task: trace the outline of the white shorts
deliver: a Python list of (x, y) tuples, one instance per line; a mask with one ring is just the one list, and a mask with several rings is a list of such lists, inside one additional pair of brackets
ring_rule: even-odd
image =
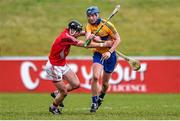
[(48, 77), (49, 80), (58, 81), (62, 80), (63, 79), (63, 75), (67, 73), (69, 71), (70, 67), (68, 65), (60, 66), (56, 66), (52, 65), (49, 61), (46, 63), (45, 71), (46, 70)]

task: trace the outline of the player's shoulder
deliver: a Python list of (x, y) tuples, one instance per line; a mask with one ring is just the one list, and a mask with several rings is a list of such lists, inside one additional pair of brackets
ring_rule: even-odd
[[(113, 23), (112, 24), (109, 20), (107, 23), (113, 26), (114, 26)], [(107, 20), (105, 19), (101, 19), (104, 24)]]
[(92, 27), (92, 26), (89, 22), (88, 24), (87, 22), (86, 27)]
[(61, 35), (66, 35), (67, 32), (68, 34), (68, 29), (66, 27), (61, 33)]
[(93, 26), (89, 23), (87, 23), (85, 29), (86, 33), (87, 31), (91, 31), (92, 27)]
[(61, 32), (57, 38), (55, 39), (58, 41), (62, 42), (64, 40), (71, 39), (71, 37), (70, 36), (67, 28), (66, 28), (62, 31)]
[(61, 40), (60, 41), (62, 45), (73, 45), (77, 43), (77, 40), (74, 36), (70, 35), (68, 31), (66, 30), (62, 32), (61, 36)]
[(66, 28), (60, 33), (60, 37), (63, 38), (68, 38), (69, 36), (68, 37), (69, 33), (67, 28)]
[[(116, 28), (115, 27), (113, 23), (112, 25), (112, 23), (108, 21), (105, 25), (111, 30), (111, 31), (116, 32)], [(106, 21), (106, 19), (102, 19), (102, 22), (105, 23)]]
[[(114, 24), (109, 21), (105, 24), (109, 27), (115, 27)], [(102, 21), (104, 24), (107, 20), (106, 19), (102, 19)]]

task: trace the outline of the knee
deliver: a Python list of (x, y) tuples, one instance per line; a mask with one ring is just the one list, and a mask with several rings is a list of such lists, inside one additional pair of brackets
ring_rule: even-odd
[(80, 86), (80, 82), (75, 83), (73, 85), (73, 89), (78, 89)]
[(106, 90), (109, 86), (108, 82), (104, 82), (103, 85), (103, 86)]
[(94, 75), (93, 78), (93, 82), (97, 82), (99, 79), (98, 75)]
[(65, 97), (66, 95), (67, 97), (68, 90), (67, 92), (67, 88), (62, 88), (64, 89), (59, 90), (61, 95)]

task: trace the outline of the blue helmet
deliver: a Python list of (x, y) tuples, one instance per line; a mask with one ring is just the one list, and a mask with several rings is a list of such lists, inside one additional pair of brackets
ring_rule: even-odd
[(87, 8), (86, 13), (87, 16), (99, 13), (99, 10), (97, 6), (90, 6), (92, 7)]

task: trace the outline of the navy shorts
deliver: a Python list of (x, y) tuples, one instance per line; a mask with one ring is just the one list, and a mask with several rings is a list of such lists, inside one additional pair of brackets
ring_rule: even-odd
[(108, 59), (103, 61), (101, 60), (102, 56), (102, 54), (98, 52), (95, 52), (93, 56), (93, 63), (98, 63), (102, 65), (103, 65), (104, 69), (105, 72), (108, 73), (112, 73), (114, 70), (116, 65), (117, 59), (116, 53), (114, 51), (111, 55), (109, 59), (108, 57)]

